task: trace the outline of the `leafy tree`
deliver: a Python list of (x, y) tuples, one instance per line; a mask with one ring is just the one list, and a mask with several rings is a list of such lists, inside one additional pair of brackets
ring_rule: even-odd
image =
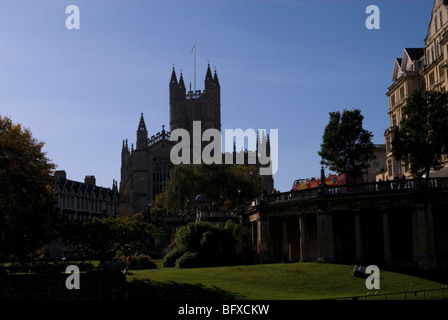
[(176, 166), (171, 172), (170, 178), (161, 194), (157, 195), (154, 204), (151, 208), (152, 212), (162, 209), (166, 210), (169, 214), (176, 214), (182, 212), (187, 205), (187, 200), (192, 200), (199, 194), (203, 194), (210, 200), (217, 204), (225, 204), (229, 208), (233, 208), (244, 201), (259, 196), (261, 193), (263, 181), (254, 166), (238, 165), (220, 165), (216, 164), (186, 165), (182, 164)]
[(109, 260), (118, 255), (124, 255), (149, 254), (153, 253), (153, 240), (162, 235), (162, 230), (152, 224), (141, 221), (141, 215), (137, 214), (131, 217), (123, 216), (113, 216), (106, 219), (93, 219), (89, 221), (73, 221), (69, 222), (65, 225), (61, 234), (63, 241), (67, 244), (75, 247), (77, 252), (85, 254), (89, 259), (98, 258), (102, 260)]
[(51, 225), (58, 217), (56, 210), (56, 196), (53, 190), (54, 178), (51, 173), (55, 167), (51, 160), (46, 157), (46, 153), (42, 149), (45, 144), (33, 138), (31, 131), (24, 128), (19, 124), (13, 124), (10, 118), (0, 116), (0, 260), (25, 260), (35, 257), (36, 253), (45, 244), (51, 241)]
[(350, 174), (354, 179), (356, 184), (357, 178), (369, 168), (369, 164), (375, 157), (374, 153), (376, 148), (372, 141), (373, 134), (363, 128), (363, 117), (359, 109), (353, 110), (344, 110), (341, 116), (341, 112), (330, 112), (330, 119), (328, 124), (325, 129), (321, 149), (318, 153), (326, 165), (334, 172)]
[(402, 118), (399, 128), (395, 131), (392, 143), (394, 156), (399, 160), (409, 161), (412, 173), (418, 176), (425, 174), (429, 179), (431, 169), (438, 170), (442, 167), (443, 160), (442, 155), (447, 153), (448, 135), (448, 93), (444, 92), (433, 91), (417, 90), (408, 98), (403, 109)]

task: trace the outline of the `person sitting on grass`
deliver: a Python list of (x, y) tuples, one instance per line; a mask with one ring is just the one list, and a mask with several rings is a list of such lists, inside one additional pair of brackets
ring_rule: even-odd
[(352, 274), (353, 277), (357, 277), (358, 270), (358, 266), (356, 264), (353, 269)]

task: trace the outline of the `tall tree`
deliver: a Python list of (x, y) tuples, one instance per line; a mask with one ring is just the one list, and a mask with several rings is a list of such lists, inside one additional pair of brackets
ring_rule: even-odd
[(263, 186), (263, 181), (257, 170), (253, 166), (239, 165), (223, 165), (216, 164), (182, 165), (176, 166), (172, 171), (169, 179), (162, 193), (158, 195), (152, 208), (153, 212), (161, 208), (165, 210), (170, 214), (176, 214), (183, 211), (187, 204), (187, 201), (193, 199), (199, 194), (203, 194), (211, 201), (222, 204), (225, 200), (229, 207), (234, 207), (245, 200), (255, 198), (261, 194)]
[(406, 104), (403, 108), (402, 118), (399, 128), (395, 131), (392, 143), (394, 156), (399, 160), (408, 161), (412, 173), (418, 176), (425, 174), (429, 179), (431, 169), (435, 170), (439, 170), (442, 166), (443, 161), (442, 156), (448, 152), (448, 93), (435, 91), (417, 90), (406, 100)]
[(31, 258), (48, 240), (50, 233), (50, 223), (56, 219), (57, 213), (55, 209), (56, 197), (53, 188), (54, 179), (51, 173), (55, 166), (46, 156), (46, 154), (42, 149), (45, 144), (34, 139), (29, 129), (25, 129), (19, 124), (13, 124), (10, 118), (0, 116), (0, 259), (15, 260), (23, 260)]
[(353, 110), (344, 110), (341, 116), (341, 112), (330, 112), (330, 120), (324, 131), (323, 142), (321, 145), (321, 149), (318, 153), (326, 165), (334, 172), (350, 174), (356, 183), (359, 176), (365, 172), (369, 167), (370, 161), (376, 158), (374, 154), (376, 147), (372, 142), (373, 134), (363, 128), (363, 116), (358, 108)]

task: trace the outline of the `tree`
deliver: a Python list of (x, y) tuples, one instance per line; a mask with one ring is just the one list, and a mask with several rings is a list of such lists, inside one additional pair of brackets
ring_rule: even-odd
[(370, 161), (376, 158), (374, 154), (376, 147), (372, 141), (373, 134), (363, 128), (363, 116), (358, 108), (353, 110), (344, 110), (341, 116), (341, 112), (330, 112), (330, 119), (328, 124), (325, 129), (321, 149), (318, 153), (326, 165), (329, 166), (330, 170), (351, 175), (356, 183), (359, 176), (365, 172), (369, 167)]
[(70, 221), (62, 228), (61, 237), (65, 243), (74, 247), (76, 252), (84, 254), (90, 259), (97, 258), (101, 260), (109, 260), (113, 258), (117, 255), (123, 255), (152, 254), (154, 249), (153, 244), (153, 240), (163, 234), (162, 230), (154, 225), (141, 220), (141, 214), (137, 214), (131, 217), (123, 216), (112, 216), (105, 219), (93, 219), (89, 221)]
[(407, 99), (403, 109), (402, 118), (400, 125), (394, 133), (394, 136), (392, 141), (393, 153), (397, 159), (406, 161), (410, 164), (411, 172), (419, 177), (426, 173), (426, 178), (429, 178), (431, 169), (435, 170), (439, 170), (442, 166), (443, 161), (442, 156), (447, 153), (448, 135), (448, 93), (435, 91), (417, 90)]
[(179, 164), (171, 172), (170, 178), (161, 194), (157, 195), (154, 204), (151, 209), (153, 212), (162, 209), (166, 210), (169, 214), (176, 214), (182, 212), (187, 205), (187, 200), (192, 200), (199, 194), (203, 194), (210, 200), (217, 204), (222, 204), (226, 203), (229, 208), (233, 208), (247, 199), (251, 199), (260, 195), (262, 191), (263, 182), (262, 178), (253, 166), (239, 165), (228, 165), (210, 164), (191, 165)]
[(26, 260), (32, 258), (43, 245), (50, 242), (51, 230), (51, 225), (58, 217), (56, 209), (56, 196), (53, 190), (54, 178), (51, 173), (55, 166), (42, 150), (44, 143), (36, 140), (29, 129), (25, 129), (19, 124), (13, 124), (10, 118), (0, 116), (0, 260)]

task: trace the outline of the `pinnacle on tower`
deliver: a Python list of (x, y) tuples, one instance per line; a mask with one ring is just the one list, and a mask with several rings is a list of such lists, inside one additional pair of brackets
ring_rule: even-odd
[(176, 85), (178, 84), (177, 80), (177, 76), (176, 75), (174, 66), (173, 65), (173, 69), (171, 77), (170, 84), (176, 84)]
[(218, 87), (220, 86), (219, 81), (217, 74), (217, 72), (215, 68), (213, 80), (216, 87), (217, 85)]
[(179, 88), (184, 89), (185, 89), (185, 86), (182, 72), (181, 71), (179, 82)]
[(138, 131), (147, 131), (146, 126), (143, 115), (143, 111), (141, 114), (140, 123), (139, 121)]
[(213, 78), (210, 67), (210, 64), (208, 64), (207, 73), (206, 71), (205, 81), (213, 81)]

